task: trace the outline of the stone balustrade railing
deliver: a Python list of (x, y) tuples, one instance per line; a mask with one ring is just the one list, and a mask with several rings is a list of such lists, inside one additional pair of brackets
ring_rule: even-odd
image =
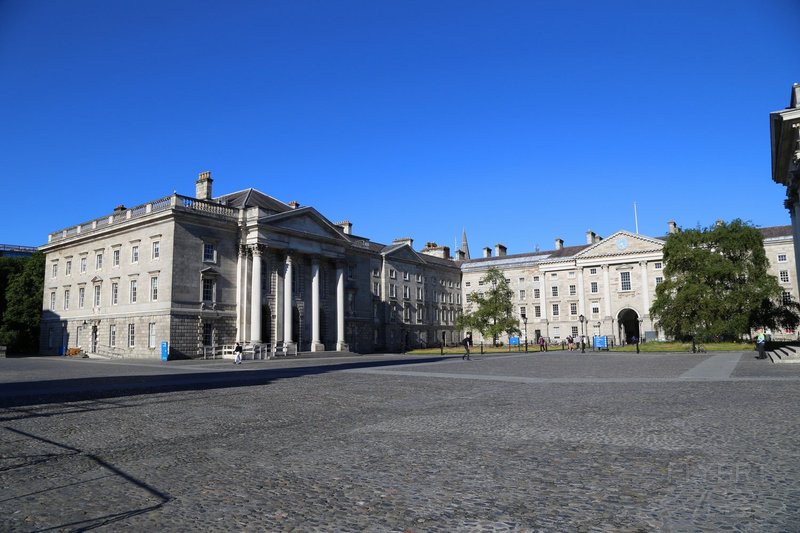
[(90, 233), (100, 229), (137, 219), (168, 210), (194, 211), (208, 215), (230, 219), (238, 219), (238, 209), (213, 202), (206, 201), (180, 195), (175, 194), (134, 207), (117, 211), (110, 215), (106, 216), (52, 233), (48, 234), (48, 244)]

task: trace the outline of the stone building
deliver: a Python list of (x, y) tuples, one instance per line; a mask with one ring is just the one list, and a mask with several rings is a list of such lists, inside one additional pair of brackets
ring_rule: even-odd
[(460, 306), (460, 270), (445, 248), (414, 252), (408, 239), (385, 246), (353, 234), (350, 222), (332, 223), (312, 207), (303, 207), (294, 202), (285, 204), (252, 188), (213, 198), (211, 174), (206, 171), (197, 179), (195, 198), (175, 194), (132, 208), (118, 207), (112, 214), (50, 234), (46, 245), (40, 248), (47, 254), (40, 347), (43, 353), (56, 354), (71, 346), (114, 357), (160, 357), (162, 342), (169, 342), (169, 357), (198, 357), (240, 340), (248, 345), (288, 353), (299, 351), (395, 351), (425, 345), (442, 336), (449, 341), (457, 337), (453, 324)]
[[(772, 177), (774, 181), (785, 186), (787, 197), (784, 206), (789, 210), (793, 232), (795, 252), (795, 260), (800, 261), (800, 199), (800, 84), (793, 84), (789, 105), (786, 109), (770, 113)], [(796, 261), (794, 265), (795, 271), (800, 271)]]
[[(496, 244), (493, 256), (491, 248), (484, 248), (483, 257), (462, 262), (464, 301), (471, 292), (482, 292), (481, 279), (492, 266), (502, 271), (514, 292), (514, 305), (523, 335), (522, 341), (534, 342), (542, 335), (551, 343), (560, 343), (570, 335), (576, 339), (582, 336), (606, 336), (616, 344), (628, 342), (635, 336), (641, 339), (664, 339), (650, 315), (650, 308), (655, 298), (655, 287), (664, 280), (663, 248), (667, 236), (654, 238), (621, 230), (604, 239), (588, 230), (585, 243), (577, 246), (565, 246), (562, 239), (555, 239), (554, 248), (546, 251), (508, 255), (505, 246)], [(770, 273), (777, 277), (784, 289), (784, 300), (798, 300), (798, 288), (791, 226), (761, 228), (766, 253), (770, 261)], [(797, 337), (794, 331), (772, 332), (774, 337)], [(473, 342), (491, 342), (474, 331)], [(672, 220), (668, 225), (668, 233), (680, 231)], [(465, 302), (465, 311), (470, 311), (470, 304)]]

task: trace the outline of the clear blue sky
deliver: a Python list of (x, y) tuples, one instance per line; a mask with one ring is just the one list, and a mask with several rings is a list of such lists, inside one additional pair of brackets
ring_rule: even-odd
[(451, 246), (466, 228), (473, 257), (484, 247), (503, 242), (513, 254), (552, 247), (557, 236), (568, 245), (583, 244), (587, 228), (605, 236), (621, 229), (634, 230), (633, 202), (638, 204), (639, 231), (648, 235), (664, 235), (670, 218), (683, 227), (709, 226), (717, 219), (741, 218), (760, 226), (789, 224), (782, 188), (771, 181), (768, 113), (787, 106), (792, 82), (800, 82), (800, 4), (797, 0), (405, 1), (0, 0), (0, 171), (5, 194), (0, 215), (0, 243), (45, 244), (48, 233), (110, 213), (116, 205), (135, 206), (174, 192), (192, 195), (198, 172), (212, 170), (215, 195), (253, 187), (282, 201), (314, 206), (331, 221), (351, 220), (355, 233), (385, 244), (400, 236), (414, 237), (417, 250), (428, 240)]

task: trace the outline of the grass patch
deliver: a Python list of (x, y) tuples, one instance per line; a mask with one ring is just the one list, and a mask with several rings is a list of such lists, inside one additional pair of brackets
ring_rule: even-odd
[[(639, 345), (640, 352), (645, 353), (667, 352), (676, 353), (691, 353), (692, 344), (684, 342), (672, 342), (650, 341)], [(716, 343), (702, 343), (707, 352), (717, 352), (754, 351), (754, 344), (747, 342), (720, 342)], [(495, 347), (484, 345), (483, 354), (492, 354), (524, 353), (524, 346), (516, 347), (503, 346)], [(441, 355), (441, 348), (432, 348), (411, 350), (405, 353), (411, 355)], [(444, 347), (444, 355), (462, 355), (464, 351), (463, 347)], [(611, 352), (636, 352), (636, 345), (627, 345), (625, 346), (611, 348)], [(562, 345), (550, 345), (549, 352), (562, 352)], [(528, 353), (539, 353), (538, 345), (529, 345)], [(471, 354), (481, 354), (480, 346), (472, 346)], [(591, 351), (591, 345), (586, 345), (586, 352)], [(581, 349), (578, 344), (578, 351)], [(772, 348), (768, 345), (767, 349)]]

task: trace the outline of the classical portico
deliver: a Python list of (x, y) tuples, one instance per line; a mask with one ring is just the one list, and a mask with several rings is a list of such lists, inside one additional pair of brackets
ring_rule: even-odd
[[(237, 339), (249, 344), (271, 344), (274, 349), (290, 353), (296, 350), (317, 352), (327, 350), (348, 351), (348, 345), (345, 339), (345, 274), (347, 266), (346, 250), (350, 243), (313, 209), (306, 208), (267, 217), (258, 207), (247, 210), (242, 222), (242, 235), (237, 268)], [(335, 331), (329, 331), (326, 326), (335, 320)]]

